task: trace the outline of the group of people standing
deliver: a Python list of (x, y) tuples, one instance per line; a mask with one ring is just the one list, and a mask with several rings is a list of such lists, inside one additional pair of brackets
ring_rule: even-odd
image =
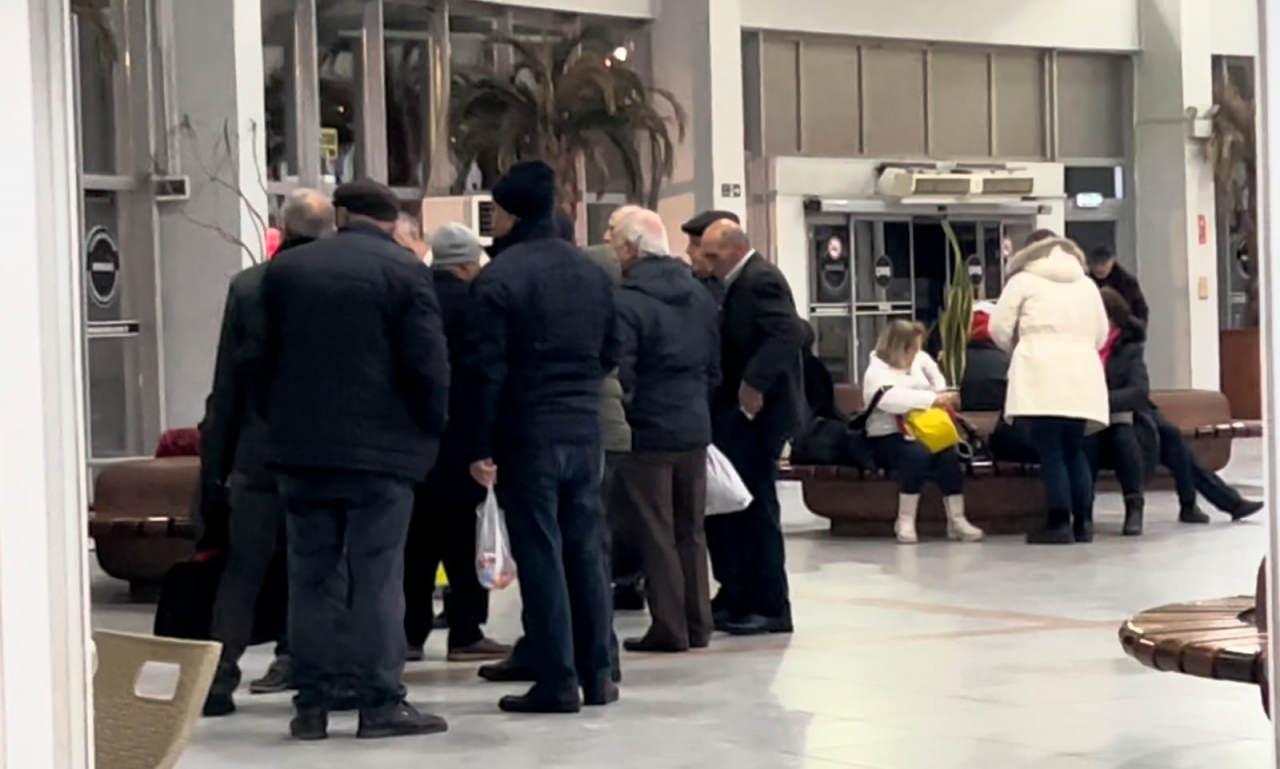
[[(792, 631), (776, 476), (783, 444), (802, 424), (801, 352), (812, 340), (780, 272), (755, 250), (733, 214), (709, 211), (686, 224), (690, 252), (673, 257), (662, 221), (655, 212), (628, 206), (611, 217), (606, 248), (589, 255), (577, 247), (556, 202), (556, 177), (545, 163), (514, 166), (494, 187), (494, 239), (487, 264), (477, 235), (459, 224), (438, 227), (429, 248), (390, 190), (367, 179), (339, 186), (331, 201), (313, 190), (291, 194), (280, 215), (286, 237), (278, 255), (232, 280), (202, 437), (202, 550), (226, 550), (227, 562), (215, 604), (213, 634), (224, 649), (205, 714), (233, 713), (240, 658), (251, 637), (254, 608), (275, 559), (287, 562), (288, 618), (273, 667), (253, 691), (297, 690), (291, 734), (303, 741), (326, 738), (329, 711), (358, 709), (360, 738), (443, 732), (446, 722), (409, 706), (401, 680), (405, 660), (420, 659), (433, 622), (431, 597), (439, 564), (447, 570), (448, 659), (492, 662), (479, 670), (485, 680), (531, 683), (527, 693), (502, 697), (499, 707), (508, 712), (571, 712), (616, 701), (622, 672), (612, 627), (614, 574), (642, 586), (653, 617), (649, 632), (622, 645), (635, 652), (679, 652), (708, 645), (714, 629), (741, 635)], [(503, 509), (519, 574), (524, 636), (511, 648), (484, 636), (488, 597), (475, 575), (475, 509), (491, 489)], [(746, 511), (704, 520), (707, 450), (712, 441), (729, 457), (754, 497)], [(720, 591), (711, 597), (707, 551)]]
[[(1048, 506), (1044, 523), (1026, 536), (1032, 544), (1086, 543), (1094, 538), (1093, 511), (1096, 479), (1101, 466), (1114, 468), (1124, 494), (1124, 535), (1141, 535), (1144, 522), (1144, 487), (1157, 461), (1169, 468), (1177, 486), (1181, 522), (1203, 524), (1211, 520), (1198, 506), (1198, 494), (1236, 521), (1257, 513), (1263, 504), (1245, 499), (1213, 473), (1199, 465), (1180, 432), (1151, 401), (1144, 346), (1149, 309), (1136, 279), (1117, 264), (1113, 253), (1103, 248), (1087, 255), (1072, 241), (1041, 229), (1006, 263), (1006, 283), (997, 304), (975, 321), (969, 368), (960, 389), (967, 409), (1002, 411), (992, 446), (994, 456), (1038, 464)], [(917, 542), (915, 519), (920, 490), (928, 479), (937, 484), (946, 500), (949, 534), (956, 539), (975, 542), (983, 534), (964, 519), (961, 462), (954, 448), (933, 454), (918, 442), (905, 439), (898, 416), (929, 407), (958, 408), (960, 401), (923, 348), (925, 328), (898, 320), (885, 329), (864, 379), (864, 398), (869, 402), (880, 394), (866, 427), (878, 461), (901, 485), (896, 535), (904, 545)]]

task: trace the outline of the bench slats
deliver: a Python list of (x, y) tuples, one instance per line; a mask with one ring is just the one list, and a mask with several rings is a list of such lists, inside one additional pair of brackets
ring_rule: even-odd
[(1252, 622), (1255, 599), (1251, 595), (1159, 607), (1139, 614), (1122, 625), (1119, 635), (1124, 650), (1142, 664), (1158, 670), (1176, 672), (1205, 678), (1251, 683), (1257, 683), (1260, 668), (1257, 661), (1266, 644), (1266, 636)]

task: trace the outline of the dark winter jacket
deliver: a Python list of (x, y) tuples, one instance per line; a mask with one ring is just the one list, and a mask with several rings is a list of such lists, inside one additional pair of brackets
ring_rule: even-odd
[(1145, 330), (1140, 323), (1135, 322), (1122, 331), (1106, 363), (1106, 376), (1111, 414), (1115, 416), (1121, 414), (1131, 414), (1150, 411), (1153, 407), (1150, 400), (1150, 382), (1145, 360)]
[(685, 451), (704, 447), (712, 441), (708, 394), (719, 381), (719, 321), (717, 308), (707, 291), (694, 278), (687, 265), (674, 258), (649, 255), (631, 264), (625, 273), (618, 298), (619, 340), (619, 374), (633, 436), (632, 447), (635, 451)]
[(517, 239), (505, 238), (501, 255), (490, 263), (472, 285), (476, 316), (470, 324), (464, 356), (474, 434), (470, 459), (498, 458), (528, 443), (600, 443), (599, 407), (602, 379), (617, 365), (614, 291), (607, 275), (576, 247), (557, 237), (554, 222), (550, 218), (534, 222), (520, 221)]
[(442, 438), (436, 470), (451, 476), (466, 472), (470, 461), (468, 446), (471, 432), (466, 425), (466, 417), (471, 396), (464, 381), (464, 356), (468, 323), (473, 314), (473, 303), (470, 284), (445, 269), (434, 269), (433, 273), (435, 288), (441, 310), (442, 324), (447, 341), (451, 376), (449, 394), (449, 419)]
[(441, 314), (430, 270), (375, 226), (359, 224), (343, 228), (337, 235), (277, 256), (264, 273), (263, 293), (269, 328), (264, 368), (271, 464), (287, 471), (324, 469), (384, 474), (412, 482), (421, 481), (434, 464), (448, 409), (449, 365)]
[(1099, 288), (1109, 287), (1118, 292), (1128, 303), (1133, 316), (1145, 325), (1149, 322), (1149, 308), (1137, 278), (1130, 273), (1117, 263), (1113, 267), (1107, 278), (1100, 280), (1090, 275)]
[(1009, 353), (999, 348), (993, 341), (969, 343), (966, 354), (966, 366), (960, 389), (962, 408), (967, 411), (1002, 411), (1005, 405), (1010, 357)]
[[(271, 488), (275, 480), (267, 468), (268, 451), (267, 425), (258, 387), (267, 330), (261, 287), (268, 263), (261, 263), (242, 271), (232, 278), (228, 289), (217, 350), (212, 388), (206, 400), (205, 413), (200, 425), (201, 484), (195, 514), (201, 533), (201, 549), (218, 549), (226, 544), (229, 534), (227, 482), (233, 473), (242, 475), (255, 486)], [(312, 242), (314, 237), (289, 237), (281, 245), (277, 254)]]
[(717, 414), (713, 417), (718, 428), (739, 411), (739, 389), (744, 381), (764, 395), (764, 408), (753, 421), (755, 429), (761, 431), (766, 443), (777, 443), (796, 434), (807, 421), (802, 369), (802, 350), (812, 342), (812, 329), (797, 315), (791, 290), (783, 274), (761, 254), (753, 253), (725, 294), (721, 314), (722, 382), (713, 401)]

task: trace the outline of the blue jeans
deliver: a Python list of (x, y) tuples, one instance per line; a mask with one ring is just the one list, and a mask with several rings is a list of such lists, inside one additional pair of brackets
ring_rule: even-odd
[(612, 607), (600, 497), (603, 468), (603, 452), (597, 443), (523, 445), (499, 457), (497, 496), (506, 516), (522, 599), (522, 622), (525, 635), (519, 657), (532, 668), (536, 688), (552, 694), (582, 685), (589, 693), (603, 690), (611, 676), (610, 647)]
[(377, 709), (403, 700), (402, 675), (405, 657), (403, 573), (405, 545), (413, 506), (413, 485), (388, 477), (351, 472), (280, 475), (279, 487), (286, 511), (289, 586), (289, 626), (293, 681), (299, 690), (295, 702), (299, 708), (328, 709), (335, 685), (343, 674), (353, 674), (362, 709)]
[(1031, 442), (1036, 449), (1040, 462), (1040, 473), (1048, 501), (1048, 527), (1055, 528), (1069, 524), (1072, 513), (1080, 520), (1091, 520), (1094, 496), (1093, 472), (1085, 449), (1085, 434), (1086, 424), (1084, 420), (1053, 417), (1022, 418), (1029, 426)]

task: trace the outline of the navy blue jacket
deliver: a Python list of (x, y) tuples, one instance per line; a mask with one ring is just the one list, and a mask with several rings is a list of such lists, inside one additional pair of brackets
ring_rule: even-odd
[(381, 474), (412, 482), (421, 481), (435, 463), (439, 439), (446, 422), (450, 373), (446, 345), (431, 271), (382, 231), (372, 225), (352, 225), (332, 237), (278, 255), (263, 274), (263, 298), (268, 320), (267, 348), (264, 357), (264, 401), (268, 410), (270, 465), (286, 471), (333, 470)]
[(599, 403), (602, 380), (616, 365), (617, 343), (613, 289), (607, 274), (575, 246), (559, 238), (553, 220), (521, 222), (496, 257), (472, 284), (475, 316), (469, 320), (465, 361), (470, 426), (474, 426), (470, 459), (501, 458), (528, 444), (571, 443), (600, 443)]
[(449, 420), (444, 432), (437, 464), (437, 474), (445, 474), (451, 477), (459, 473), (467, 473), (470, 459), (468, 448), (471, 430), (467, 425), (469, 408), (472, 398), (465, 381), (464, 353), (469, 319), (474, 315), (470, 284), (446, 270), (433, 270), (436, 292), (441, 308), (444, 331), (448, 341), (451, 381), (449, 396)]
[(709, 396), (719, 381), (719, 311), (710, 293), (693, 276), (687, 265), (673, 258), (647, 256), (631, 264), (624, 275), (618, 302), (620, 350), (619, 375), (626, 401), (627, 419), (632, 429), (632, 449), (636, 451), (685, 451), (704, 447), (711, 442)]

